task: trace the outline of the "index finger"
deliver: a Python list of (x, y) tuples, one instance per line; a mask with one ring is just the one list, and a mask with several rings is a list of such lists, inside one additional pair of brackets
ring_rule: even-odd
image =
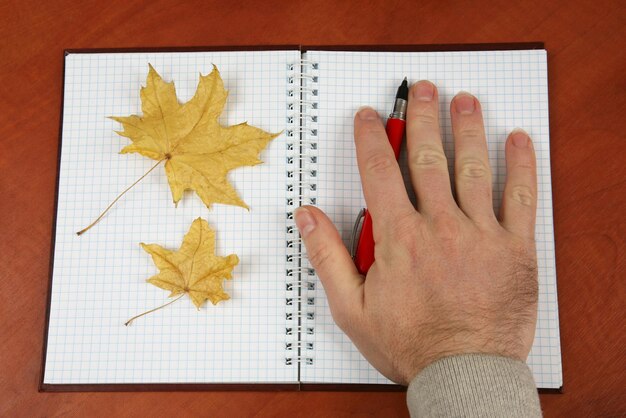
[(355, 142), (358, 165), (361, 177), (364, 194), (368, 209), (375, 223), (384, 224), (406, 214), (415, 212), (406, 192), (400, 169), (380, 118), (375, 110), (369, 107), (359, 109), (355, 117)]

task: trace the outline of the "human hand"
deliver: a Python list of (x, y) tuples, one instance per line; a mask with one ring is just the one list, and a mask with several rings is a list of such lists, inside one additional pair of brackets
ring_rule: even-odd
[(429, 81), (420, 81), (411, 87), (407, 113), (407, 142), (411, 180), (417, 196), (417, 211), (408, 198), (397, 162), (378, 114), (372, 108), (362, 108), (355, 117), (355, 143), (365, 199), (373, 220), (376, 260), (365, 278), (359, 274), (336, 229), (326, 215), (317, 208), (306, 206), (296, 210), (295, 219), (306, 246), (309, 259), (324, 286), (334, 320), (351, 339), (368, 361), (390, 380), (406, 385), (424, 368), (440, 358), (456, 354), (475, 353), (493, 354), (525, 360), (533, 342), (536, 321), (538, 288), (534, 230), (537, 192), (535, 155), (530, 138), (523, 130), (513, 130), (506, 142), (506, 181), (499, 219), (494, 214), (492, 203), (492, 176), (489, 163), (481, 107), (477, 99), (466, 93), (460, 93), (453, 100), (450, 108), (455, 145), (456, 202), (452, 194), (447, 164), (442, 145), (439, 125), (437, 88)]

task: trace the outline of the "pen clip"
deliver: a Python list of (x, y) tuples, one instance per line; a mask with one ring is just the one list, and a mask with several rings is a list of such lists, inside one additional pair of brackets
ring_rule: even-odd
[(351, 234), (349, 249), (350, 255), (354, 259), (356, 255), (356, 249), (357, 249), (362, 221), (365, 216), (366, 210), (364, 207), (359, 212), (356, 218)]

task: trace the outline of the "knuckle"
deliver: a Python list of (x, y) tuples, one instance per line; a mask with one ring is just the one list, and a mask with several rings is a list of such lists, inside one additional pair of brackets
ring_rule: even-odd
[(432, 222), (435, 233), (438, 238), (443, 241), (451, 242), (455, 242), (459, 239), (461, 232), (461, 225), (460, 220), (457, 216), (444, 212), (434, 217)]
[(535, 165), (533, 161), (527, 161), (525, 162), (519, 162), (513, 166), (517, 169), (528, 170), (534, 170), (536, 169)]
[(325, 266), (328, 262), (332, 254), (327, 245), (321, 245), (316, 248), (312, 249), (308, 254), (308, 258), (311, 264), (315, 269), (319, 269), (321, 266)]
[(459, 176), (466, 178), (472, 178), (481, 179), (486, 177), (491, 174), (489, 168), (482, 160), (475, 158), (467, 158), (459, 161)]
[(406, 215), (398, 216), (395, 220), (391, 228), (391, 238), (394, 243), (407, 247), (413, 246), (416, 242), (417, 232), (419, 229), (419, 225), (415, 218), (416, 212), (413, 212)]
[(419, 167), (427, 167), (441, 165), (446, 165), (446, 159), (445, 155), (442, 150), (431, 146), (422, 146), (415, 150), (415, 152), (411, 159), (412, 165)]
[(536, 195), (532, 188), (528, 186), (524, 185), (515, 185), (510, 188), (509, 197), (514, 201), (524, 206), (531, 207), (535, 204), (536, 199)]
[(467, 127), (459, 130), (458, 134), (460, 138), (464, 140), (473, 139), (482, 139), (484, 136), (483, 130), (479, 128), (475, 127)]
[(414, 228), (402, 227), (396, 227), (392, 233), (392, 237), (393, 245), (401, 246), (404, 248), (411, 248), (415, 245), (416, 235)]
[(379, 137), (386, 135), (384, 128), (380, 122), (376, 121), (365, 121), (358, 131), (360, 137), (374, 138)]
[(438, 127), (438, 122), (437, 117), (432, 113), (427, 111), (423, 111), (421, 112), (415, 113), (413, 116), (413, 120), (419, 124), (422, 125), (430, 126), (434, 126)]
[(395, 159), (388, 155), (384, 154), (375, 154), (367, 159), (365, 165), (367, 171), (374, 173), (385, 173), (389, 171), (395, 162)]

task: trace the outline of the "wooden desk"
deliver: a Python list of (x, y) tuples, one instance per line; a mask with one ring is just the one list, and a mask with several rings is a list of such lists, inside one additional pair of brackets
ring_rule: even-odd
[(0, 5), (0, 144), (0, 220), (2, 235), (0, 246), (0, 416), (172, 416), (177, 415), (236, 416), (272, 416), (293, 415), (295, 410), (311, 416), (406, 416), (404, 393), (38, 393), (53, 208), (64, 48), (284, 44), (403, 44), (544, 41), (548, 52), (555, 225), (565, 393), (541, 396), (546, 416), (626, 416), (625, 252), (626, 248), (626, 117), (625, 72), (626, 9), (621, 1), (476, 1), (463, 5), (439, 1), (269, 1), (262, 7), (255, 2), (197, 1), (182, 5), (162, 1), (134, 2), (118, 0), (73, 2), (69, 1), (4, 1)]

